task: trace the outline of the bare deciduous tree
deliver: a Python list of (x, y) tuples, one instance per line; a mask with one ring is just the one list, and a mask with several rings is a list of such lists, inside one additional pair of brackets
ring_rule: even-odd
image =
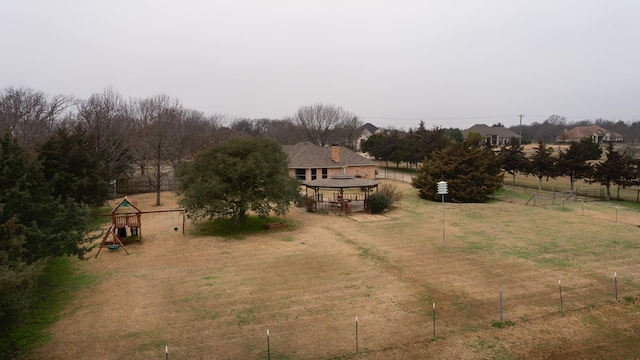
[[(161, 187), (163, 179), (172, 171), (168, 160), (178, 151), (175, 139), (173, 135), (178, 129), (183, 110), (179, 100), (171, 98), (163, 93), (153, 97), (142, 99), (135, 102), (134, 116), (136, 124), (136, 133), (139, 139), (144, 139), (144, 141), (137, 141), (134, 148), (138, 159), (142, 159), (152, 165), (152, 172), (148, 174), (150, 183), (156, 191), (156, 206), (161, 206)], [(143, 167), (147, 164), (143, 163)]]
[(205, 116), (205, 120), (207, 125), (206, 137), (205, 141), (200, 148), (197, 149), (197, 153), (198, 152), (205, 150), (214, 145), (224, 141), (224, 137), (221, 135), (221, 131), (225, 126), (229, 120), (226, 115), (218, 114)]
[(220, 127), (224, 120), (224, 116), (220, 115), (205, 116), (202, 112), (184, 108), (178, 99), (162, 94), (152, 97), (139, 100), (133, 102), (132, 113), (135, 120), (136, 134), (137, 138), (145, 140), (135, 142), (134, 149), (143, 174), (147, 165), (151, 165), (151, 170), (147, 175), (152, 186), (156, 192), (156, 206), (161, 205), (161, 186), (164, 180), (175, 168), (178, 163), (211, 145), (214, 133)]
[(294, 123), (291, 119), (279, 120), (263, 118), (257, 119), (247, 119), (244, 118), (235, 120), (229, 128), (234, 131), (241, 131), (255, 137), (263, 137), (272, 139), (283, 145), (293, 144), (306, 140), (305, 134), (301, 127)]
[(128, 170), (133, 160), (131, 148), (132, 132), (133, 126), (130, 112), (126, 102), (120, 94), (110, 88), (106, 88), (100, 93), (95, 93), (85, 100), (76, 101), (77, 114), (76, 121), (82, 125), (90, 135), (94, 137), (97, 149), (102, 158), (107, 172), (110, 179), (116, 179)]
[(271, 121), (269, 128), (265, 132), (265, 137), (270, 138), (276, 141), (282, 145), (292, 145), (305, 140), (305, 136), (304, 132), (301, 127), (294, 123), (293, 121), (284, 119), (286, 120), (275, 120)]
[(345, 110), (340, 106), (318, 103), (313, 105), (300, 107), (292, 119), (302, 128), (308, 140), (317, 145), (324, 146), (332, 142), (346, 142), (344, 136), (345, 130), (350, 128), (358, 123), (357, 117), (352, 113)]
[(224, 116), (220, 115), (205, 116), (202, 112), (190, 109), (184, 109), (176, 113), (176, 126), (173, 130), (171, 136), (174, 142), (173, 146), (170, 147), (167, 160), (175, 170), (176, 165), (188, 157), (192, 156), (208, 147), (215, 131), (220, 128), (223, 122)]
[(334, 131), (335, 137), (335, 141), (339, 142), (342, 145), (354, 149), (356, 148), (356, 143), (359, 137), (358, 131), (364, 124), (355, 116), (347, 120), (335, 127)]
[(45, 93), (28, 88), (19, 88), (7, 87), (0, 95), (0, 130), (9, 132), (21, 146), (29, 151), (33, 151), (53, 133), (56, 126), (61, 123), (66, 110), (72, 103), (72, 96), (57, 95), (49, 97)]

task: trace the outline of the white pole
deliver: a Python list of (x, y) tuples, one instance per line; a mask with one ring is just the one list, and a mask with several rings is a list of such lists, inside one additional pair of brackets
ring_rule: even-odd
[(356, 342), (356, 353), (357, 355), (359, 351), (358, 336), (358, 318), (356, 315), (355, 320), (355, 324)]
[(614, 279), (615, 293), (615, 297), (616, 303), (618, 300), (618, 294), (617, 277), (617, 272), (614, 272)]
[(502, 301), (502, 289), (500, 289), (499, 292), (499, 309), (500, 321), (502, 324), (503, 318)]
[(436, 305), (434, 301), (432, 308), (433, 314), (432, 313), (433, 321), (433, 337), (435, 340), (436, 336)]
[(444, 195), (445, 194), (441, 195), (442, 199), (442, 205), (443, 223), (443, 246), (445, 243), (445, 216), (444, 199)]

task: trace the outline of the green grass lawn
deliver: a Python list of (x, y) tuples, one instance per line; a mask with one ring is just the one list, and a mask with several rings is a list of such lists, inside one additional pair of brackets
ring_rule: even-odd
[(58, 320), (60, 314), (70, 303), (78, 291), (89, 287), (96, 282), (96, 276), (86, 273), (82, 273), (74, 269), (73, 262), (68, 258), (51, 258), (44, 269), (37, 288), (32, 305), (22, 325), (12, 330), (6, 338), (0, 340), (0, 358), (10, 358), (27, 353), (32, 349), (41, 345), (51, 340), (51, 335), (47, 329)]

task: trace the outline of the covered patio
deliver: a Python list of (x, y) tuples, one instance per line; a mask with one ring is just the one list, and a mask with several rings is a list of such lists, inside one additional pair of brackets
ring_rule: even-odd
[[(340, 212), (350, 214), (353, 212), (369, 212), (367, 201), (370, 192), (375, 188), (377, 192), (380, 181), (352, 176), (345, 173), (339, 173), (328, 178), (302, 181), (302, 185), (306, 186), (306, 196), (313, 199), (313, 211), (327, 211)], [(309, 189), (314, 190), (313, 195), (309, 195)], [(350, 189), (358, 189), (358, 192), (351, 192)]]

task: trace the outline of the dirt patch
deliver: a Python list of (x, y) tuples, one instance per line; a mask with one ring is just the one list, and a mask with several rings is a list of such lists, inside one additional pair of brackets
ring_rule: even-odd
[(392, 219), (388, 217), (383, 215), (377, 214), (371, 214), (362, 213), (358, 214), (355, 214), (349, 217), (351, 220), (362, 223), (363, 222), (367, 222), (382, 221), (388, 220)]

